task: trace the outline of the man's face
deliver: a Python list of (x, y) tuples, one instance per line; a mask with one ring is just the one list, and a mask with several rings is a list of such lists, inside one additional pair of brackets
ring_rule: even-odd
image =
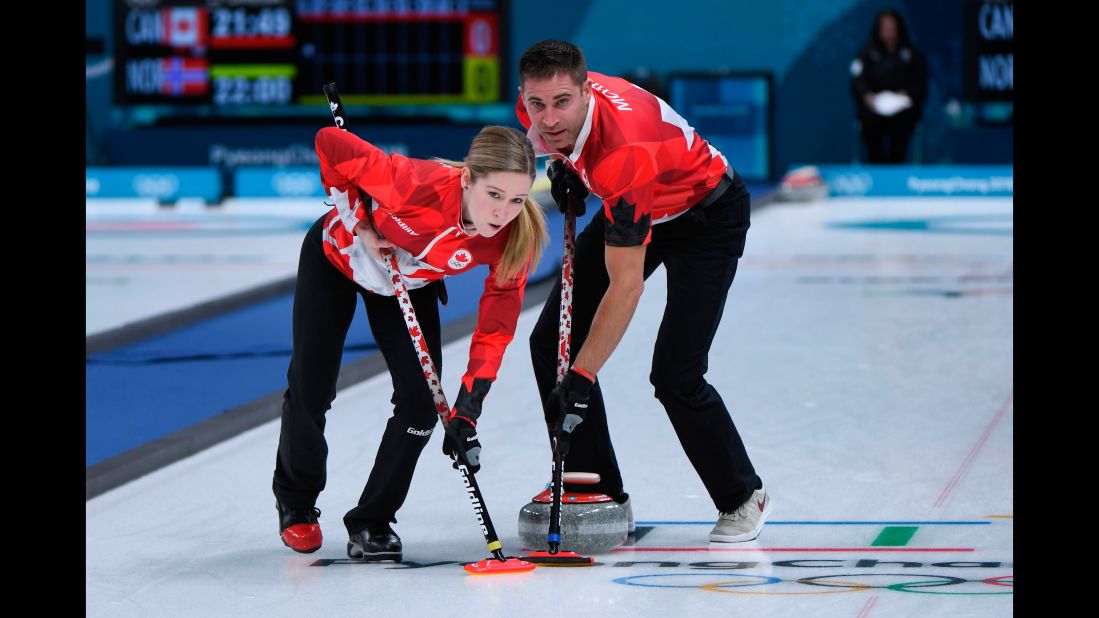
[(558, 73), (554, 77), (546, 79), (527, 78), (521, 88), (522, 99), (531, 118), (533, 126), (548, 145), (557, 150), (569, 153), (574, 146), (585, 119), (591, 96), (590, 79), (581, 84), (576, 84), (568, 74)]

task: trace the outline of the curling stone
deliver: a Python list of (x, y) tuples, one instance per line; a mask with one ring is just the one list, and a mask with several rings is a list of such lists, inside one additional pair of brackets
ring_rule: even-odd
[[(604, 493), (563, 492), (561, 508), (561, 537), (560, 550), (586, 554), (607, 552), (626, 543), (628, 532), (627, 509)], [(526, 547), (542, 551), (548, 550), (547, 536), (549, 525), (552, 494), (548, 484), (546, 488), (521, 509), (518, 519), (518, 530), (520, 538)], [(564, 472), (563, 481), (569, 484), (593, 484), (600, 481), (598, 473)]]

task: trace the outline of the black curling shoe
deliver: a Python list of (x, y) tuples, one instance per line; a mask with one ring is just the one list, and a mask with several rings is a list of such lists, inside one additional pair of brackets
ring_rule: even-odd
[(350, 559), (358, 561), (369, 562), (389, 561), (400, 562), (402, 558), (402, 544), (400, 538), (387, 523), (367, 526), (364, 530), (351, 535), (347, 547), (347, 554)]

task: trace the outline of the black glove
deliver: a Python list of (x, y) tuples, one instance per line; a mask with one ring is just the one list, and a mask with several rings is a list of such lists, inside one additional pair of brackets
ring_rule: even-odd
[(470, 472), (475, 473), (480, 470), (479, 459), (481, 448), (476, 431), (476, 422), (481, 413), (482, 403), (493, 381), (483, 378), (473, 379), (472, 392), (463, 383), (446, 424), (442, 449), (443, 453), (454, 459), (454, 467), (457, 468), (459, 462), (465, 465)]
[(547, 418), (547, 424), (553, 438), (557, 440), (558, 448), (562, 456), (567, 455), (569, 448), (569, 438), (574, 430), (586, 417), (590, 396), (590, 392), (594, 385), (592, 380), (571, 369), (550, 394), (546, 401), (545, 408), (546, 414), (556, 414), (553, 418)]
[(585, 200), (590, 193), (576, 172), (569, 170), (565, 163), (559, 159), (554, 159), (547, 169), (547, 174), (551, 181), (551, 194), (561, 212), (566, 213), (570, 198), (572, 199), (575, 215), (579, 217), (584, 215), (586, 211)]

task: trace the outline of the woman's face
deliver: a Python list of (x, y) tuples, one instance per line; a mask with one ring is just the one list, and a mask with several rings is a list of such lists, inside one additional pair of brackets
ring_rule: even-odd
[(892, 49), (896, 47), (898, 39), (898, 28), (896, 20), (893, 16), (888, 14), (882, 16), (879, 21), (879, 26), (878, 30), (880, 39), (887, 48)]
[(472, 223), (478, 234), (485, 237), (493, 237), (518, 216), (529, 193), (533, 182), (528, 174), (517, 172), (491, 172), (471, 183), (468, 167), (462, 173), (463, 195), (463, 217)]

